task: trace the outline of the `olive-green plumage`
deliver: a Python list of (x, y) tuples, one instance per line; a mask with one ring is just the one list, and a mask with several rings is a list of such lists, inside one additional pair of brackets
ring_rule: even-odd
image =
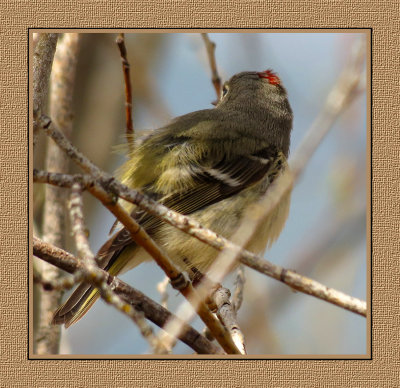
[[(286, 92), (277, 76), (269, 70), (262, 72), (245, 72), (235, 75), (225, 84), (220, 100), (215, 108), (198, 111), (176, 118), (169, 124), (139, 139), (128, 159), (119, 172), (122, 182), (128, 186), (139, 190), (175, 211), (189, 215), (206, 227), (227, 238), (231, 237), (236, 229), (247, 206), (256, 202), (267, 191), (270, 184), (285, 167), (289, 151), (292, 115)], [(209, 246), (131, 205), (127, 205), (133, 216), (166, 251), (175, 264), (184, 271), (194, 267), (204, 273), (217, 255), (217, 251)], [(123, 229), (114, 234), (97, 253), (104, 268), (114, 275), (124, 272), (151, 258), (132, 241), (129, 232)], [(246, 248), (256, 253), (260, 253), (279, 236), (288, 214), (290, 198), (289, 193), (272, 212)], [(99, 296), (97, 291), (86, 285), (81, 285), (64, 305), (56, 311), (53, 323), (64, 323), (67, 327), (78, 320), (90, 307)]]

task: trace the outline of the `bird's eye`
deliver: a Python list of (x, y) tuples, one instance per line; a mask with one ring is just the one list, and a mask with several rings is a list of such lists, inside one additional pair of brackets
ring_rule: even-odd
[(225, 96), (228, 92), (229, 89), (228, 89), (227, 85), (224, 85), (221, 93), (221, 99), (225, 97)]

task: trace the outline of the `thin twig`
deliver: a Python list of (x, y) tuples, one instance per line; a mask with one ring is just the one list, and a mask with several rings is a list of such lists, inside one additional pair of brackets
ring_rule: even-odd
[(132, 99), (132, 92), (130, 74), (130, 65), (127, 59), (127, 52), (125, 44), (124, 33), (119, 33), (116, 40), (120, 52), (125, 88), (125, 105), (126, 127), (126, 139), (130, 149), (132, 152), (134, 141), (134, 133), (132, 113), (133, 106)]
[[(172, 314), (161, 306), (139, 291), (130, 286), (116, 277), (111, 276), (105, 271), (97, 267), (97, 271), (113, 286), (113, 291), (136, 309), (143, 312), (147, 318), (160, 327), (164, 326), (167, 320), (171, 318)], [(36, 237), (33, 237), (33, 254), (37, 257), (75, 276), (78, 273), (83, 273), (85, 270), (84, 264), (71, 254), (50, 244), (48, 244)], [(184, 329), (179, 338), (181, 340), (200, 354), (216, 354), (221, 352), (218, 347), (211, 343), (199, 333), (184, 322)]]
[(215, 56), (215, 52), (216, 44), (210, 40), (207, 33), (201, 33), (201, 35), (205, 44), (206, 49), (209, 62), (212, 75), (212, 81), (217, 97), (217, 101), (220, 97), (222, 88), (221, 82), (221, 79), (218, 74)]
[(41, 284), (44, 291), (63, 290), (67, 290), (71, 289), (84, 280), (84, 273), (80, 272), (75, 273), (74, 276), (64, 276), (58, 279), (51, 280), (47, 280), (43, 278), (42, 274), (34, 269), (33, 275), (33, 279), (35, 283)]
[[(168, 293), (167, 289), (169, 282), (170, 284), (170, 279), (166, 276), (164, 279), (157, 284), (157, 290), (160, 294), (161, 298), (160, 303), (164, 308), (168, 308), (167, 302), (168, 300)], [(172, 337), (166, 330), (163, 331), (159, 333), (159, 338), (160, 340), (169, 351), (170, 352), (172, 352), (172, 350), (175, 346), (177, 342), (177, 338), (179, 337), (179, 333), (176, 337)]]
[(78, 253), (78, 255), (82, 260), (85, 266), (89, 270), (96, 269), (97, 265), (93, 254), (89, 246), (88, 237), (88, 231), (85, 226), (83, 212), (83, 202), (82, 195), (83, 187), (78, 183), (74, 183), (71, 188), (71, 192), (69, 204), (69, 208), (71, 223), (71, 227), (75, 241), (75, 243)]

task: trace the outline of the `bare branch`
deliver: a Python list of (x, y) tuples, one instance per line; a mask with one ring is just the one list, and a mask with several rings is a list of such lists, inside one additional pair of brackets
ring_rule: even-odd
[[(72, 107), (72, 98), (73, 94), (78, 50), (78, 40), (79, 34), (66, 34), (58, 41), (50, 77), (50, 102), (49, 109), (51, 114), (61, 131), (67, 136), (71, 135), (73, 118)], [(53, 354), (58, 353), (60, 334), (60, 327), (50, 325), (51, 319), (51, 313), (61, 302), (64, 288), (59, 287), (51, 292), (41, 293), (39, 307), (39, 320), (35, 345), (38, 354)], [(48, 242), (60, 247), (65, 247), (65, 219), (66, 211), (65, 207), (66, 197), (66, 192), (60, 188), (47, 186), (45, 190), (45, 199), (43, 211), (43, 239)], [(48, 171), (68, 172), (69, 166), (69, 158), (48, 138), (46, 162), (46, 167)], [(37, 267), (44, 282), (60, 281), (61, 274), (58, 269), (41, 261)], [(56, 45), (57, 37), (47, 37), (46, 54), (49, 58), (52, 53), (52, 45)], [(43, 66), (50, 66), (52, 59), (48, 58)], [(45, 34), (39, 34), (39, 42), (43, 42)], [(48, 85), (42, 85), (47, 93)]]
[(38, 273), (34, 272), (34, 282), (40, 283), (45, 291), (62, 290), (68, 290), (73, 288), (82, 281), (84, 281), (85, 277), (83, 273), (77, 273), (73, 276), (67, 276), (69, 277), (64, 276), (61, 278), (50, 281), (44, 280), (42, 276)]
[(217, 101), (220, 97), (222, 88), (221, 82), (221, 79), (218, 74), (215, 56), (215, 50), (216, 46), (215, 43), (210, 40), (207, 33), (202, 33), (201, 35), (205, 44), (206, 49), (212, 75), (212, 81), (217, 97)]
[(231, 334), (231, 336), (236, 345), (242, 354), (246, 354), (245, 341), (244, 336), (241, 330), (237, 321), (236, 311), (234, 307), (229, 300), (230, 296), (230, 291), (226, 288), (220, 287), (217, 291), (213, 293), (213, 299), (215, 302), (218, 310), (217, 314), (220, 319)]
[(75, 182), (71, 188), (71, 192), (69, 204), (69, 208), (71, 221), (71, 227), (75, 241), (75, 244), (78, 251), (78, 255), (82, 260), (85, 267), (89, 270), (96, 269), (97, 265), (92, 252), (89, 246), (88, 237), (88, 232), (84, 222), (83, 209), (82, 190), (82, 186)]
[[(162, 219), (170, 224), (213, 247), (218, 250), (228, 249), (236, 252), (241, 262), (257, 271), (284, 283), (289, 286), (299, 291), (327, 301), (338, 306), (361, 315), (366, 316), (366, 302), (360, 300), (349, 296), (336, 290), (330, 289), (311, 279), (303, 276), (265, 260), (250, 252), (243, 249), (208, 229), (201, 226), (198, 222), (171, 210), (161, 205), (139, 193), (113, 180), (112, 185), (112, 191), (119, 194), (121, 198), (134, 203), (150, 213)], [(71, 176), (60, 174), (41, 172), (34, 169), (34, 181), (40, 183), (46, 183), (59, 185), (63, 187), (70, 187), (75, 180), (81, 179), (88, 185), (93, 185), (97, 183), (105, 187), (111, 183), (108, 179), (104, 182), (83, 175)], [(340, 294), (342, 297), (331, 297), (328, 289)]]
[[(41, 33), (37, 39), (33, 56), (33, 116), (35, 121), (40, 116), (47, 101), (49, 81), (54, 55), (56, 49), (58, 34), (53, 34)], [(34, 124), (34, 129), (33, 144), (36, 145), (36, 139), (38, 129)]]
[(125, 105), (126, 127), (126, 136), (127, 142), (131, 151), (133, 148), (134, 136), (134, 132), (132, 114), (132, 110), (133, 106), (132, 101), (132, 92), (130, 74), (130, 65), (127, 59), (127, 53), (125, 44), (124, 33), (119, 33), (116, 40), (120, 53), (122, 64), (122, 68), (124, 77), (125, 91)]

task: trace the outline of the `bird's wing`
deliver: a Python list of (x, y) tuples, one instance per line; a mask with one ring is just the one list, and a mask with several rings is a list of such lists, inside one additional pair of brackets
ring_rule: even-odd
[[(186, 215), (197, 211), (205, 207), (221, 201), (243, 190), (262, 179), (267, 174), (270, 178), (271, 182), (279, 172), (285, 160), (284, 155), (277, 151), (276, 147), (268, 146), (248, 155), (243, 155), (227, 160), (224, 158), (212, 166), (200, 165), (192, 166), (191, 171), (192, 177), (196, 184), (186, 190), (167, 195), (158, 202), (178, 212)], [(150, 226), (148, 217), (142, 215), (143, 219), (138, 220), (147, 230)]]
[[(268, 146), (250, 155), (244, 155), (228, 160), (222, 160), (210, 167), (198, 165), (192, 167), (193, 180), (197, 183), (184, 191), (175, 192), (162, 197), (158, 202), (171, 209), (185, 215), (189, 215), (203, 208), (223, 200), (243, 190), (262, 179), (266, 175), (273, 181), (285, 163), (285, 156), (274, 147)], [(104, 258), (103, 268), (108, 269), (120, 252), (128, 245), (132, 243), (131, 235), (126, 229), (122, 229), (103, 245), (98, 255)], [(132, 216), (150, 235), (154, 235), (162, 223), (160, 219), (138, 208), (133, 211)], [(156, 193), (146, 192), (150, 194), (154, 199)]]

